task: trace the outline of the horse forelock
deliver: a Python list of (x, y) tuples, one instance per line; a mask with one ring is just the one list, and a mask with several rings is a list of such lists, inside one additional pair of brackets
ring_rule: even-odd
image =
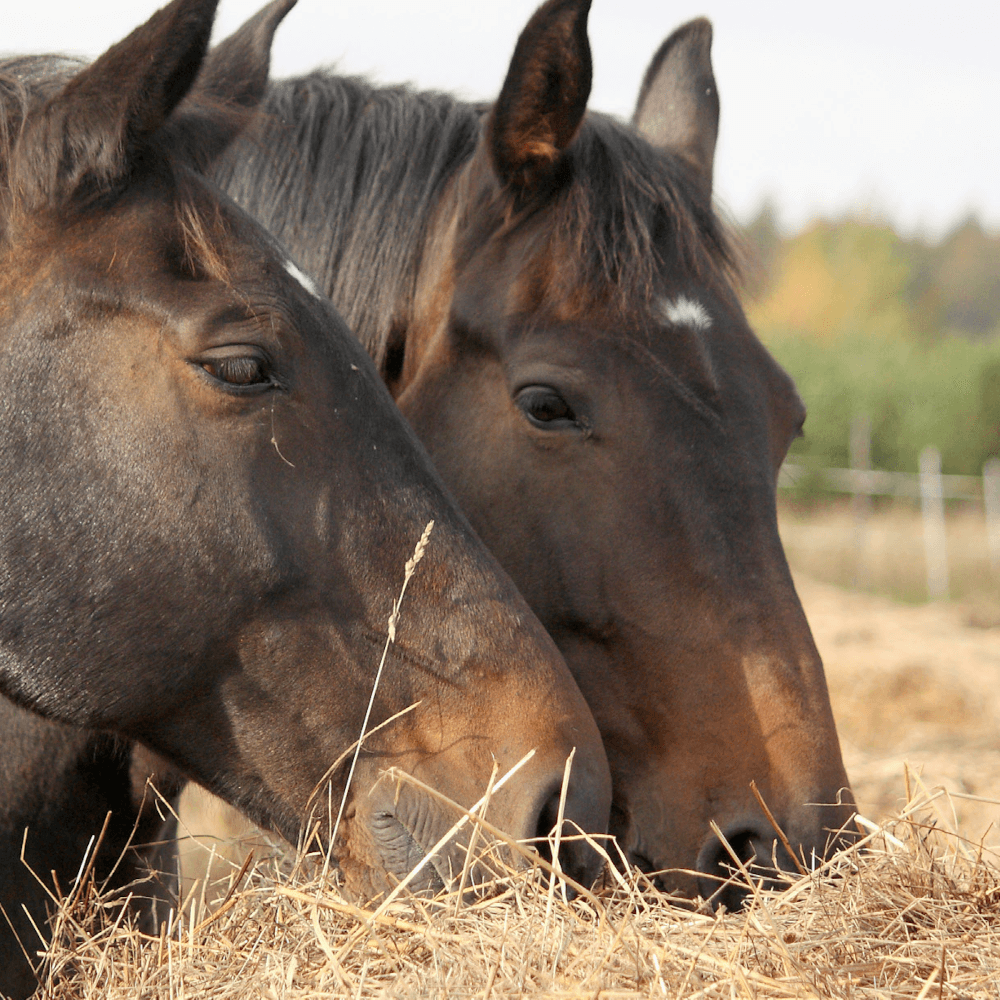
[(548, 213), (553, 236), (552, 252), (559, 255), (558, 269), (571, 271), (558, 284), (574, 288), (575, 297), (608, 306), (623, 314), (648, 313), (663, 294), (666, 287), (706, 285), (715, 290), (730, 290), (740, 279), (738, 256), (730, 233), (717, 215), (683, 159), (652, 147), (629, 126), (605, 115), (590, 112), (568, 152), (564, 181), (541, 205), (526, 205), (522, 212), (527, 216), (543, 207)]
[(205, 197), (205, 191), (197, 182), (192, 171), (175, 167), (174, 210), (181, 234), (183, 249), (183, 263), (188, 273), (197, 278), (206, 277), (229, 285), (231, 274), (223, 248), (228, 235), (228, 229), (218, 201)]

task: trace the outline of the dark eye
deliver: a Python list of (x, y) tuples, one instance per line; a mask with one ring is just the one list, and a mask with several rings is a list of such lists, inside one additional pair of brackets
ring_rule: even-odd
[(198, 364), (213, 378), (229, 386), (241, 389), (270, 386), (273, 382), (267, 358), (257, 351), (246, 348), (239, 349), (226, 349), (199, 359)]
[(522, 389), (516, 394), (515, 402), (532, 424), (547, 429), (553, 429), (577, 424), (577, 418), (571, 407), (559, 393), (550, 387), (533, 385)]

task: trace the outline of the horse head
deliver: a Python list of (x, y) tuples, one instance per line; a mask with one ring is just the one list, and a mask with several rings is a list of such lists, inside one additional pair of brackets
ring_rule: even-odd
[(586, 0), (549, 0), (532, 18), (518, 41), (499, 99), (484, 115), (478, 146), (452, 180), (433, 215), (404, 346), (392, 356), (389, 386), (473, 525), (511, 575), (564, 654), (601, 728), (613, 776), (612, 828), (630, 858), (670, 887), (735, 903), (739, 893), (717, 889), (731, 863), (729, 851), (709, 829), (713, 820), (739, 858), (789, 869), (823, 855), (851, 814), (850, 797), (820, 660), (787, 567), (777, 529), (775, 500), (778, 469), (806, 414), (792, 383), (753, 335), (736, 296), (735, 254), (710, 202), (719, 102), (710, 60), (711, 27), (702, 19), (680, 28), (659, 49), (645, 77), (632, 126), (585, 110), (591, 77)]
[[(604, 828), (610, 795), (605, 756), (592, 716), (551, 640), (452, 502), (368, 358), (333, 308), (267, 233), (199, 173), (240, 133), (264, 92), (271, 31), (292, 2), (276, 1), (227, 49), (225, 72), (216, 64), (200, 74), (217, 0), (175, 0), (89, 66), (45, 58), (12, 60), (3, 66), (0, 243), (1, 474), (7, 486), (0, 521), (0, 689), (9, 699), (52, 720), (137, 739), (264, 826), (295, 842), (317, 825), (329, 836), (327, 802), (345, 795), (347, 752), (358, 739), (371, 702), (370, 726), (401, 717), (364, 739), (333, 852), (357, 887), (375, 890), (429, 850), (456, 818), (436, 797), (383, 775), (391, 765), (467, 807), (482, 795), (496, 766), (504, 773), (532, 750), (535, 755), (491, 802), (491, 819), (520, 838), (550, 833), (568, 756), (576, 748), (566, 815), (586, 828)], [(435, 523), (405, 595), (377, 689), (372, 689), (407, 562), (431, 521)], [(465, 853), (450, 843), (434, 861), (431, 881), (448, 878)], [(575, 845), (565, 859), (582, 879), (594, 874), (597, 858)]]

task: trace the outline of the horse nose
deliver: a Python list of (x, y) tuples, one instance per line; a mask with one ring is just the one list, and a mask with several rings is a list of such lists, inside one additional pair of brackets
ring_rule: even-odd
[[(534, 823), (528, 822), (540, 855), (551, 863), (557, 863), (563, 873), (578, 884), (589, 888), (603, 869), (604, 858), (582, 834), (602, 833), (607, 828), (607, 806), (605, 789), (602, 782), (591, 780), (588, 775), (574, 776), (569, 783), (564, 802), (561, 778), (551, 784), (537, 799)], [(562, 827), (557, 837), (560, 813), (563, 817)], [(558, 855), (552, 857), (558, 839)]]
[(778, 876), (785, 874), (795, 876), (816, 868), (820, 862), (851, 842), (853, 838), (845, 831), (817, 830), (808, 842), (792, 841), (794, 857), (772, 827), (762, 819), (733, 824), (721, 831), (725, 844), (714, 834), (704, 843), (697, 860), (699, 893), (715, 907), (724, 906), (731, 912), (738, 910), (752, 891), (745, 876), (739, 869), (741, 864), (755, 880), (766, 888), (779, 887), (787, 882)]
[(763, 849), (765, 834), (759, 826), (735, 826), (722, 832), (725, 844), (714, 834), (706, 840), (698, 854), (698, 892), (715, 907), (724, 906), (730, 913), (740, 908), (750, 891), (735, 859), (747, 869), (752, 864), (757, 866), (767, 863), (763, 859), (768, 857), (770, 852)]
[(774, 887), (782, 883), (775, 877), (781, 873), (796, 873), (815, 866), (817, 857), (822, 853), (812, 849), (800, 848), (806, 859), (807, 864), (792, 856), (769, 825), (753, 820), (740, 824), (732, 824), (728, 829), (720, 831), (723, 839), (713, 834), (705, 843), (699, 853), (697, 863), (699, 893), (715, 907), (724, 906), (730, 912), (738, 910), (752, 891), (740, 866), (765, 887)]
[(788, 883), (782, 875), (798, 876), (814, 870), (824, 861), (857, 841), (854, 800), (849, 790), (840, 789), (834, 794), (813, 794), (802, 798), (811, 805), (792, 809), (776, 819), (769, 812), (767, 821), (761, 814), (747, 813), (719, 830), (725, 843), (714, 835), (707, 839), (698, 853), (698, 892), (715, 906), (723, 905), (730, 911), (738, 909), (751, 890), (732, 855), (765, 887), (775, 888)]

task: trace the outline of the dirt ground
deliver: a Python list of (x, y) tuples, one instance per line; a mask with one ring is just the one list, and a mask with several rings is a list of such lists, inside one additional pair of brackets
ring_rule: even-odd
[(826, 669), (847, 768), (863, 814), (875, 820), (900, 809), (905, 801), (905, 766), (929, 788), (942, 787), (951, 793), (936, 800), (943, 820), (973, 840), (1000, 846), (1000, 627), (978, 627), (968, 623), (977, 620), (961, 602), (907, 606), (879, 596), (854, 592), (796, 573), (796, 583)]

